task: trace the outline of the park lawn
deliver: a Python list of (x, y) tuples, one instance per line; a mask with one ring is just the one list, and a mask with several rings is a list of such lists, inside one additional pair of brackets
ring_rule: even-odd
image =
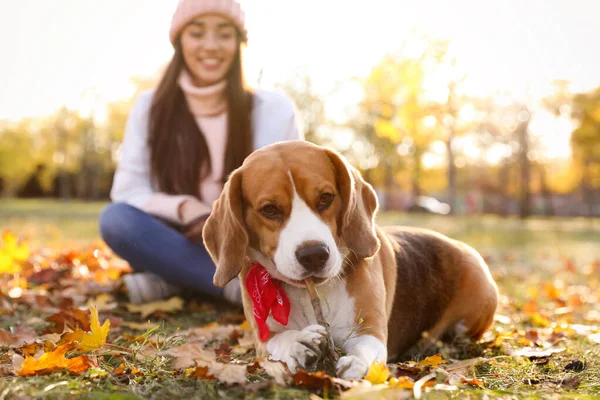
[[(418, 226), (434, 229), (467, 242), (479, 250), (486, 259), (501, 291), (501, 303), (494, 328), (477, 345), (460, 343), (442, 346), (438, 352), (445, 361), (482, 357), (481, 362), (464, 374), (473, 381), (449, 384), (439, 370), (437, 378), (441, 384), (434, 390), (424, 392), (423, 398), (600, 398), (600, 334), (593, 328), (600, 325), (598, 302), (600, 295), (600, 227), (599, 221), (535, 219), (525, 222), (491, 216), (479, 217), (446, 217), (385, 212), (379, 216), (378, 223)], [(239, 324), (244, 319), (238, 310), (208, 302), (188, 300), (182, 311), (153, 313), (149, 318), (157, 328), (148, 329), (124, 327), (123, 322), (144, 322), (139, 314), (129, 311), (117, 286), (110, 293), (116, 300), (115, 308), (100, 313), (101, 321), (111, 316), (111, 327), (107, 342), (111, 344), (93, 352), (99, 366), (79, 375), (56, 373), (46, 376), (16, 377), (11, 369), (16, 347), (4, 345), (0, 354), (0, 398), (56, 398), (99, 399), (186, 398), (309, 399), (312, 392), (323, 398), (339, 396), (333, 389), (325, 391), (300, 385), (277, 386), (263, 375), (256, 376), (245, 387), (192, 377), (172, 367), (170, 358), (156, 353), (143, 357), (137, 357), (142, 344), (155, 343), (162, 350), (181, 346), (185, 340), (171, 338), (172, 333), (209, 324)], [(27, 239), (38, 264), (59, 265), (95, 273), (97, 265), (89, 254), (102, 258), (107, 265), (122, 265), (98, 242), (97, 219), (104, 203), (1, 200), (0, 205), (0, 231), (9, 230)], [(39, 297), (8, 297), (8, 278), (1, 283), (3, 296), (0, 305), (0, 327), (10, 332), (11, 327), (29, 328), (39, 335), (50, 325), (44, 319), (53, 313), (44, 298), (66, 296), (68, 284), (50, 282), (39, 286), (29, 283), (29, 293)], [(379, 391), (366, 398), (405, 398), (413, 393), (408, 389), (390, 389)], [(221, 350), (224, 339), (212, 344)], [(518, 355), (524, 348), (530, 348), (530, 354)], [(77, 300), (86, 305), (88, 298)], [(131, 336), (144, 339), (131, 341)], [(90, 282), (82, 280), (82, 288)]]

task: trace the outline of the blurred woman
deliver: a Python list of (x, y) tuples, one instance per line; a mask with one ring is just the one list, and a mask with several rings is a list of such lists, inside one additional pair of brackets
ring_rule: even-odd
[(116, 254), (128, 261), (135, 273), (124, 276), (124, 284), (131, 302), (138, 303), (159, 300), (178, 294), (186, 288), (196, 292), (224, 298), (235, 304), (241, 304), (240, 284), (236, 278), (222, 290), (212, 284), (215, 267), (202, 243), (202, 228), (211, 211), (212, 202), (217, 199), (228, 176), (254, 150), (275, 142), (302, 138), (296, 126), (294, 106), (287, 98), (272, 92), (249, 89), (243, 78), (242, 49), (247, 41), (244, 14), (237, 0), (181, 0), (173, 16), (170, 31), (170, 39), (174, 49), (173, 57), (156, 89), (141, 94), (134, 105), (127, 123), (111, 194), (112, 204), (108, 205), (100, 217), (100, 229), (103, 238)]

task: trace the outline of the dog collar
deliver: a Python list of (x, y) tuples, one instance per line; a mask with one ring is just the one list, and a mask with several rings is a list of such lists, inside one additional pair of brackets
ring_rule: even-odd
[(259, 338), (263, 343), (269, 338), (270, 332), (269, 328), (266, 322), (270, 312), (275, 320), (283, 325), (287, 325), (290, 312), (290, 303), (287, 295), (278, 280), (274, 280), (264, 266), (257, 262), (252, 265), (245, 278), (246, 288), (252, 301), (253, 312), (259, 331)]

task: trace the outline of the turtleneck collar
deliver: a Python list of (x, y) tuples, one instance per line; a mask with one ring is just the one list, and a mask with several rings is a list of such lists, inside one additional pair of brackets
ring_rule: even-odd
[(210, 117), (220, 115), (226, 110), (227, 106), (225, 95), (225, 89), (227, 85), (226, 79), (212, 85), (204, 87), (199, 87), (194, 84), (189, 72), (185, 68), (179, 77), (178, 82), (183, 91), (192, 114), (196, 117)]

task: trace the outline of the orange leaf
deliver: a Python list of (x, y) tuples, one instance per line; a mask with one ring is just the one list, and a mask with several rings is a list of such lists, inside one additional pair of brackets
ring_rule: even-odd
[(204, 366), (197, 366), (197, 367), (186, 370), (186, 375), (190, 377), (197, 378), (205, 380), (216, 380), (216, 378), (208, 373), (208, 367)]
[(465, 383), (473, 386), (482, 387), (484, 382), (476, 378), (468, 379), (470, 378), (462, 378), (462, 383)]
[(553, 283), (551, 282), (546, 282), (543, 287), (544, 292), (547, 297), (551, 300), (558, 300), (560, 297), (561, 291), (559, 287)]
[(66, 353), (74, 349), (74, 344), (67, 344), (59, 346), (53, 351), (45, 353), (38, 359), (31, 357), (27, 357), (24, 362), (20, 371), (17, 371), (18, 375), (22, 376), (45, 375), (56, 372), (65, 371), (71, 372), (76, 374), (80, 374), (86, 371), (91, 367), (97, 366), (97, 362), (85, 355), (68, 359), (65, 356)]
[(436, 355), (428, 357), (423, 360), (417, 364), (418, 366), (422, 367), (431, 366), (435, 367), (438, 365), (447, 362), (443, 360), (440, 354), (436, 354)]
[(523, 305), (523, 310), (526, 314), (530, 315), (536, 313), (538, 310), (537, 303), (535, 300), (531, 300)]
[(405, 376), (400, 376), (402, 377), (395, 378), (391, 378), (388, 382), (389, 386), (393, 388), (402, 389), (413, 389), (414, 385), (414, 381), (411, 379)]

